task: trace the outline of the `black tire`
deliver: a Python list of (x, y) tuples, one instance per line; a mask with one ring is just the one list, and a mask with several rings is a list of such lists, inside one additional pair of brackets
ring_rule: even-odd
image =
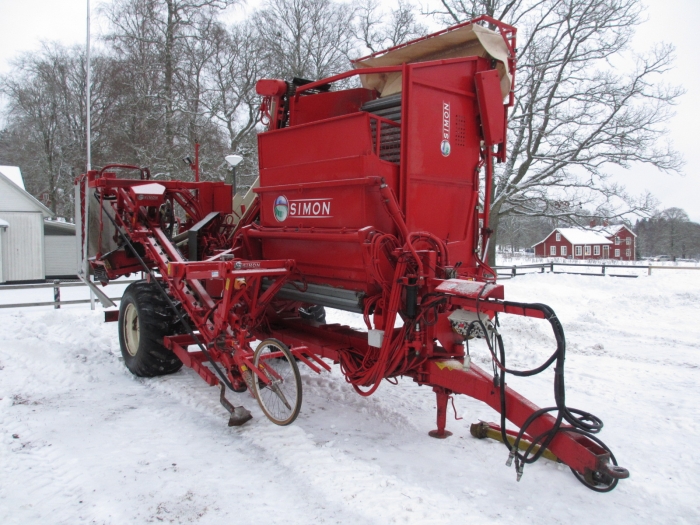
[(315, 321), (325, 325), (326, 321), (326, 314), (325, 307), (318, 305), (309, 305), (299, 308), (299, 314), (302, 319)]
[(174, 353), (163, 346), (163, 337), (177, 332), (176, 328), (177, 322), (165, 299), (159, 290), (156, 284), (139, 281), (128, 286), (121, 299), (118, 323), (120, 348), (126, 367), (137, 377), (152, 377), (171, 374), (182, 368), (182, 363)]

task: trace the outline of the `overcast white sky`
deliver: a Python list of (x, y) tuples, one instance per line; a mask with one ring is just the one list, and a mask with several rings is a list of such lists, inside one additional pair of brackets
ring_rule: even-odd
[[(700, 17), (700, 0), (646, 0), (648, 21), (638, 30), (635, 47), (640, 52), (661, 41), (671, 43), (676, 47), (677, 58), (675, 70), (668, 74), (668, 81), (684, 87), (687, 91), (676, 108), (676, 115), (669, 124), (669, 136), (677, 149), (683, 153), (686, 163), (683, 176), (663, 174), (652, 168), (637, 165), (629, 170), (621, 170), (616, 176), (632, 194), (648, 190), (660, 200), (662, 208), (675, 206), (685, 209), (693, 221), (700, 222), (700, 145), (697, 141), (698, 120), (700, 116), (700, 68), (697, 54), (700, 49), (700, 32), (697, 27)], [(10, 60), (20, 52), (38, 48), (41, 40), (55, 40), (68, 44), (85, 44), (86, 0), (0, 0), (0, 72), (8, 72)], [(248, 7), (254, 7), (259, 1), (249, 0)], [(104, 0), (92, 0), (93, 12), (97, 4)], [(382, 1), (389, 4), (392, 0)]]

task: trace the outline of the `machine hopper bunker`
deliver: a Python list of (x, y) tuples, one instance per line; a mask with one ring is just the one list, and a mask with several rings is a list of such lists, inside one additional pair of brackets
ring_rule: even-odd
[[(548, 305), (508, 302), (494, 272), (484, 261), (490, 233), (488, 219), (494, 164), (506, 160), (507, 108), (513, 105), (516, 29), (485, 16), (355, 61), (350, 71), (317, 81), (264, 79), (256, 83), (264, 132), (259, 134), (259, 179), (250, 191), (233, 196), (230, 184), (200, 181), (194, 160), (195, 182), (150, 180), (148, 168), (111, 164), (76, 179), (77, 216), (83, 241), (84, 279), (89, 271), (101, 282), (142, 271), (147, 279), (131, 284), (122, 297), (118, 315), (105, 314), (118, 322), (120, 346), (127, 368), (139, 377), (175, 373), (183, 364), (195, 370), (209, 385), (220, 387), (220, 400), (230, 413), (229, 425), (242, 425), (252, 417), (243, 406), (232, 406), (225, 391), (249, 392), (272, 423), (285, 426), (296, 420), (303, 396), (298, 366), (322, 373), (336, 364), (359, 395), (370, 396), (384, 380), (404, 376), (433, 389), (437, 398), (437, 427), (429, 435), (445, 439), (447, 403), (452, 394), (464, 394), (484, 402), (501, 414), (500, 424), (480, 422), (471, 426), (473, 436), (499, 438), (509, 450), (508, 465), (514, 464), (519, 481), (525, 465), (543, 456), (565, 463), (586, 487), (605, 493), (629, 475), (597, 435), (604, 425), (594, 415), (566, 406), (564, 378), (565, 338), (559, 319)], [(550, 324), (557, 346), (541, 366), (527, 371), (508, 369), (497, 316), (519, 315)], [(542, 410), (506, 385), (506, 374), (529, 377), (552, 366), (555, 371), (554, 406)], [(324, 306), (363, 314), (367, 332), (325, 323)], [(479, 338), (491, 354), (493, 371), (482, 370), (469, 359), (469, 344)], [(359, 76), (361, 87), (348, 87), (344, 80)], [(505, 428), (508, 419), (519, 431)]]

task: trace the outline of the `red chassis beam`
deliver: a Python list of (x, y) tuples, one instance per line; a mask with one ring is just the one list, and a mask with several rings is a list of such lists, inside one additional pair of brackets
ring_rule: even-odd
[[(424, 363), (414, 378), (417, 382), (446, 389), (448, 396), (451, 392), (467, 395), (484, 402), (499, 413), (501, 412), (500, 390), (494, 384), (493, 377), (472, 363), (465, 368), (461, 362), (456, 360), (431, 360)], [(608, 472), (610, 455), (594, 442), (579, 434), (566, 433), (566, 426), (562, 425), (562, 431), (557, 434), (548, 447), (560, 460), (581, 474), (599, 471)], [(506, 418), (520, 428), (526, 420), (540, 408), (506, 385)], [(552, 429), (556, 418), (549, 414), (543, 414), (532, 422), (528, 428), (528, 435), (539, 435)], [(438, 432), (444, 431), (445, 420), (440, 421), (440, 409), (438, 415)]]
[[(431, 359), (424, 362), (411, 376), (417, 383), (433, 386), (438, 396), (438, 432), (431, 435), (445, 438), (446, 407), (448, 396), (453, 393), (463, 394), (484, 402), (500, 413), (500, 390), (494, 387), (493, 378), (480, 368), (473, 364), (465, 368), (462, 362), (456, 359)], [(367, 334), (342, 325), (314, 325), (289, 320), (282, 326), (273, 327), (271, 333), (265, 333), (265, 337), (275, 337), (292, 347), (303, 345), (309, 354), (330, 359), (338, 363), (338, 354), (349, 347), (367, 351)], [(610, 470), (609, 454), (593, 441), (579, 434), (565, 432), (568, 426), (562, 425), (561, 430), (547, 448), (564, 463), (583, 475), (589, 472), (604, 472), (618, 475)], [(506, 418), (520, 428), (539, 407), (510, 388), (506, 386)], [(552, 428), (556, 418), (549, 414), (543, 414), (530, 424), (526, 438), (546, 432)], [(512, 311), (508, 313), (523, 313)]]

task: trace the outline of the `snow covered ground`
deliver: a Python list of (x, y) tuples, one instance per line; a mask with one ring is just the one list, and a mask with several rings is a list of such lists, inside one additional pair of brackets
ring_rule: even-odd
[[(355, 394), (337, 369), (319, 376), (303, 369), (304, 403), (296, 423), (283, 429), (267, 421), (247, 393), (229, 396), (252, 411), (255, 418), (242, 428), (230, 428), (216, 393), (188, 368), (168, 377), (143, 380), (130, 375), (121, 361), (115, 324), (104, 324), (101, 311), (91, 312), (88, 306), (0, 310), (0, 524), (109, 524), (172, 523), (289, 524), (334, 523), (349, 524), (422, 523), (449, 524), (651, 523), (700, 524), (700, 456), (696, 445), (700, 436), (700, 272), (670, 270), (636, 278), (535, 274), (505, 281), (507, 299), (548, 303), (558, 312), (568, 336), (567, 403), (600, 416), (607, 425), (600, 435), (632, 475), (610, 494), (597, 494), (581, 486), (567, 468), (544, 460), (526, 467), (522, 482), (516, 483), (514, 469), (504, 466), (508, 453), (502, 444), (470, 437), (469, 424), (480, 419), (497, 421), (497, 414), (476, 400), (459, 395), (455, 401), (461, 420), (447, 419), (454, 436), (441, 442), (426, 435), (435, 425), (434, 393), (409, 381), (384, 385), (368, 400)], [(513, 317), (502, 319), (510, 365), (528, 368), (548, 356), (553, 344), (546, 323)], [(531, 379), (509, 379), (509, 384), (540, 405), (552, 402), (552, 371)], [(329, 321), (361, 326), (360, 318), (341, 312), (329, 312)], [(0, 291), (0, 304), (31, 300), (27, 293)], [(488, 367), (485, 348), (476, 348), (475, 362)]]

